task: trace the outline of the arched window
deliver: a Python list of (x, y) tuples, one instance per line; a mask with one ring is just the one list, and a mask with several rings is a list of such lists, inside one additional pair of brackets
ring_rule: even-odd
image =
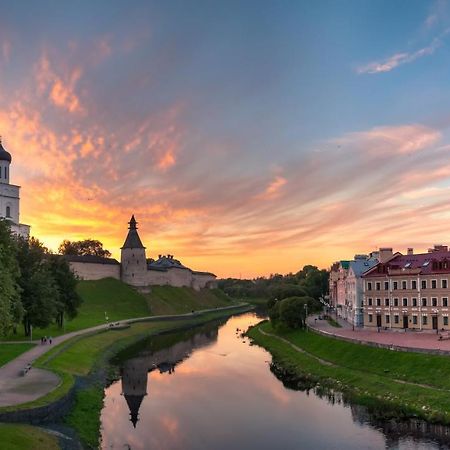
[(6, 208), (6, 217), (10, 218), (11, 216), (11, 208), (12, 207), (8, 206)]

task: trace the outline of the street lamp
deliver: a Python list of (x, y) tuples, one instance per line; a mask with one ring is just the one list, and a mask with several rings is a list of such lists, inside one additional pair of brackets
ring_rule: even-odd
[(307, 303), (304, 304), (305, 312), (305, 323), (306, 331), (308, 330), (307, 321), (308, 314), (308, 310)]

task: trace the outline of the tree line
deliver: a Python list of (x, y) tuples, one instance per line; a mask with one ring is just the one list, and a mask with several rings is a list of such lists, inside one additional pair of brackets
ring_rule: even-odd
[(286, 275), (273, 274), (268, 277), (262, 277), (251, 280), (225, 279), (219, 281), (219, 287), (230, 296), (241, 299), (262, 298), (267, 300), (267, 310), (272, 323), (276, 325), (282, 324), (292, 328), (301, 328), (305, 326), (307, 314), (322, 310), (321, 300), (328, 292), (328, 271), (319, 269), (315, 266), (306, 265), (296, 273), (290, 273)]
[(62, 328), (65, 319), (73, 319), (76, 315), (82, 301), (76, 290), (77, 278), (71, 270), (68, 261), (60, 255), (83, 255), (92, 254), (98, 256), (110, 256), (110, 252), (103, 248), (103, 243), (90, 239), (82, 241), (63, 241), (59, 248), (59, 255), (51, 252), (37, 239), (32, 237), (28, 239), (12, 234), (7, 220), (0, 219), (0, 335), (15, 334), (19, 326), (23, 324), (25, 336), (30, 336), (32, 327), (44, 328), (55, 322)]

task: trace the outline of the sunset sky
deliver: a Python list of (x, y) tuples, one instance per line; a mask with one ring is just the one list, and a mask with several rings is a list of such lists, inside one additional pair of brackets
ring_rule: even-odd
[(118, 258), (129, 218), (134, 212), (149, 257), (169, 252), (193, 269), (214, 271), (219, 276), (247, 277), (298, 271), (305, 263), (327, 268), (332, 261), (387, 245), (404, 252), (406, 247), (424, 250), (435, 243), (450, 243), (450, 4), (445, 1), (404, 0), (370, 1), (194, 1), (0, 2), (0, 130), (5, 148), (12, 153), (11, 182), (21, 185), (21, 221), (32, 225), (32, 234), (54, 250), (63, 239), (97, 238)]

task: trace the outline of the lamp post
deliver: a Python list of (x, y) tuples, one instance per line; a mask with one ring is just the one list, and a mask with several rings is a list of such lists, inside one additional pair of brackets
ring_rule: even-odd
[(308, 331), (308, 327), (307, 322), (308, 312), (307, 303), (304, 304), (305, 312), (305, 323), (306, 331)]

